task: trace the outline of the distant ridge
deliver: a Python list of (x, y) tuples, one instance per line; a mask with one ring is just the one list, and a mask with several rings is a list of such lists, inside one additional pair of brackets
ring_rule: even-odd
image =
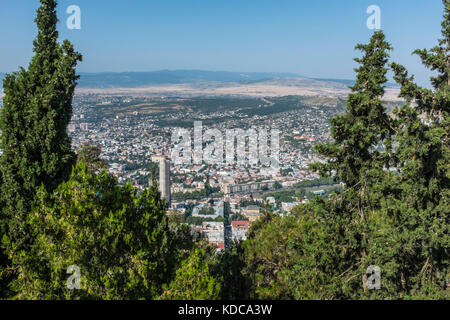
[(333, 82), (339, 83), (350, 86), (354, 85), (355, 81), (355, 80), (340, 79), (322, 78), (313, 78), (313, 79), (318, 81)]
[[(252, 72), (248, 73), (240, 72), (216, 71), (192, 70), (160, 70), (149, 72), (121, 72), (79, 73), (80, 79), (78, 82), (78, 88), (106, 89), (121, 88), (136, 88), (148, 86), (161, 85), (194, 84), (201, 83), (216, 82), (221, 83), (234, 82), (244, 84), (256, 83), (274, 80), (303, 79), (313, 80), (321, 82), (328, 82), (346, 86), (350, 86), (354, 84), (354, 80), (306, 77), (295, 73), (286, 73)], [(3, 87), (2, 80), (6, 73), (0, 72), (0, 95), (3, 91)], [(386, 87), (391, 88), (399, 87), (395, 84), (388, 83)]]
[[(249, 72), (251, 73), (239, 72), (217, 71), (191, 70), (159, 70), (161, 71), (143, 72), (124, 72), (80, 73), (79, 88), (134, 88), (155, 85), (163, 85), (192, 84), (204, 82), (235, 82), (243, 84), (255, 83), (279, 79), (296, 79), (300, 78), (304, 79), (315, 80), (322, 82), (331, 82), (349, 86), (354, 84), (354, 80), (342, 79), (312, 78), (293, 73)], [(394, 84), (388, 84), (387, 87), (398, 87)]]
[(216, 71), (188, 70), (162, 70), (150, 72), (126, 72), (116, 73), (112, 72), (96, 73), (80, 73), (79, 87), (84, 88), (131, 88), (151, 85), (174, 84), (189, 84), (201, 82), (235, 82), (248, 83), (268, 80), (276, 78), (297, 78), (302, 76), (292, 73), (270, 73), (256, 72), (248, 73), (238, 72)]
[[(320, 78), (312, 78), (315, 80), (320, 81), (331, 82), (340, 83), (348, 86), (352, 86), (355, 84), (355, 80), (339, 79)], [(400, 88), (399, 84), (387, 82), (386, 85), (387, 88)]]

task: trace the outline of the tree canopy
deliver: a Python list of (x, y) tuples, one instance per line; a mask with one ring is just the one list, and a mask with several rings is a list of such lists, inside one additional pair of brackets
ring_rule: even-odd
[[(19, 265), (20, 298), (44, 299), (152, 299), (159, 295), (166, 280), (171, 278), (176, 259), (175, 236), (169, 228), (164, 203), (160, 198), (156, 184), (139, 196), (131, 184), (119, 186), (114, 177), (109, 176), (105, 170), (97, 175), (93, 175), (82, 162), (74, 168), (71, 177), (50, 194), (43, 188), (39, 189), (37, 205), (29, 219), (34, 231), (41, 261), (49, 269), (36, 272)], [(71, 290), (65, 286), (68, 278), (67, 269), (73, 265), (80, 269), (80, 290)]]

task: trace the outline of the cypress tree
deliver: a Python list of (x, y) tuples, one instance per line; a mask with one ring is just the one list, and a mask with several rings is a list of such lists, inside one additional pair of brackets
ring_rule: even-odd
[(37, 189), (42, 185), (50, 192), (69, 176), (77, 158), (71, 150), (71, 140), (67, 133), (67, 127), (72, 115), (72, 98), (78, 77), (75, 72), (76, 63), (82, 60), (81, 54), (75, 52), (71, 43), (67, 40), (59, 45), (58, 40), (56, 5), (56, 0), (41, 0), (41, 5), (37, 11), (36, 23), (38, 28), (38, 34), (34, 42), (34, 54), (27, 71), (23, 68), (16, 72), (6, 75), (3, 82), (5, 96), (0, 114), (0, 129), (2, 133), (0, 143), (3, 154), (0, 159), (0, 170), (2, 174), (2, 184), (1, 189), (3, 204), (2, 219), (7, 237), (4, 236), (3, 242), (8, 244), (9, 255), (17, 258), (17, 253), (28, 254), (34, 240), (26, 221), (34, 201)]
[(436, 71), (437, 75), (431, 77), (431, 89), (424, 88), (414, 83), (414, 77), (409, 75), (405, 67), (396, 63), (392, 64), (396, 80), (401, 86), (401, 95), (408, 103), (394, 111), (398, 119), (399, 133), (396, 138), (397, 149), (393, 152), (399, 174), (391, 183), (393, 189), (401, 190), (401, 193), (393, 193), (391, 204), (386, 211), (392, 218), (399, 245), (393, 254), (397, 257), (398, 266), (401, 277), (401, 288), (405, 297), (422, 298), (449, 298), (448, 284), (450, 283), (450, 236), (449, 232), (450, 218), (450, 151), (449, 144), (450, 122), (450, 0), (443, 0), (444, 8), (444, 18), (442, 24), (442, 32), (443, 38), (438, 41), (438, 45), (429, 50), (424, 49), (414, 51), (421, 59), (423, 64), (431, 70)]
[(385, 41), (385, 34), (381, 31), (377, 31), (373, 35), (369, 44), (359, 44), (354, 48), (363, 52), (363, 57), (353, 59), (361, 65), (355, 70), (357, 77), (355, 85), (351, 87), (352, 92), (348, 97), (346, 113), (331, 119), (331, 134), (335, 141), (325, 144), (319, 144), (315, 146), (315, 151), (324, 158), (329, 160), (325, 163), (316, 163), (310, 167), (325, 176), (335, 172), (335, 177), (349, 187), (359, 190), (364, 189), (364, 183), (374, 169), (378, 169), (383, 166), (385, 158), (377, 146), (392, 134), (393, 130), (390, 124), (390, 119), (386, 113), (381, 100), (384, 95), (384, 85), (387, 81), (386, 77), (387, 69), (386, 65), (389, 57), (389, 51), (392, 50), (391, 45)]
[[(344, 296), (352, 296), (351, 292), (356, 293), (367, 291), (367, 277), (365, 273), (366, 268), (373, 264), (368, 257), (371, 238), (372, 222), (374, 212), (380, 208), (382, 199), (384, 195), (383, 181), (388, 174), (385, 169), (390, 167), (391, 162), (390, 153), (392, 144), (390, 139), (396, 130), (393, 126), (393, 122), (386, 112), (382, 101), (385, 91), (386, 76), (388, 69), (387, 63), (391, 46), (386, 40), (383, 31), (378, 31), (373, 34), (369, 43), (365, 45), (360, 44), (355, 47), (364, 53), (362, 58), (354, 58), (361, 65), (356, 69), (357, 77), (355, 85), (351, 87), (352, 92), (348, 97), (346, 113), (331, 120), (331, 134), (335, 141), (325, 144), (315, 145), (315, 151), (321, 156), (327, 159), (327, 163), (317, 163), (311, 166), (323, 175), (332, 174), (345, 184), (345, 192), (332, 203), (326, 205), (332, 213), (323, 217), (327, 222), (330, 233), (334, 235), (336, 243), (340, 241), (347, 256), (342, 262), (342, 271), (349, 269), (348, 278), (355, 281), (345, 281), (343, 285)], [(362, 275), (362, 291), (360, 284), (358, 274)]]

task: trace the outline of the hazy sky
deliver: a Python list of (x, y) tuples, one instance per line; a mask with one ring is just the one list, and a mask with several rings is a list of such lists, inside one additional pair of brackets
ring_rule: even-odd
[[(148, 71), (164, 69), (191, 69), (237, 71), (292, 72), (312, 77), (353, 79), (355, 63), (351, 60), (357, 54), (352, 50), (357, 42), (367, 42), (373, 30), (366, 28), (367, 6), (375, 4), (381, 8), (381, 22), (388, 39), (394, 46), (393, 59), (407, 66), (421, 83), (427, 82), (430, 74), (411, 53), (416, 48), (429, 48), (435, 45), (440, 34), (443, 6), (441, 0), (230, 0), (60, 0), (58, 9), (60, 38), (71, 40), (85, 58), (78, 70), (85, 72), (118, 71)], [(35, 11), (39, 4), (39, 0), (1, 0), (0, 15), (0, 71), (9, 72), (27, 64), (32, 54), (32, 41), (37, 33), (34, 23)], [(78, 5), (81, 9), (81, 30), (67, 30), (66, 21), (69, 16), (66, 12), (69, 5)]]

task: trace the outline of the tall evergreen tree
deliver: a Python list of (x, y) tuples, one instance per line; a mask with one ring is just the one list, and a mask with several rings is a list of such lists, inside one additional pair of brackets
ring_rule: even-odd
[(351, 87), (352, 92), (348, 97), (346, 113), (331, 119), (331, 135), (335, 141), (329, 143), (316, 145), (315, 149), (318, 154), (329, 161), (315, 164), (311, 167), (325, 176), (334, 173), (337, 179), (343, 182), (346, 186), (359, 191), (364, 189), (366, 183), (374, 169), (383, 168), (385, 157), (376, 147), (393, 132), (390, 124), (390, 120), (386, 112), (381, 99), (384, 95), (384, 86), (387, 81), (386, 77), (390, 46), (385, 40), (385, 34), (381, 31), (377, 31), (373, 35), (369, 44), (359, 44), (354, 48), (364, 53), (364, 57), (353, 59), (361, 65), (356, 69), (357, 77), (355, 85)]
[(56, 0), (41, 0), (41, 6), (38, 10), (36, 21), (38, 28), (38, 35), (34, 43), (34, 55), (27, 72), (22, 68), (17, 72), (5, 76), (4, 85), (4, 104), (0, 114), (1, 146), (3, 153), (0, 164), (3, 175), (2, 193), (5, 204), (5, 211), (10, 217), (9, 233), (14, 241), (19, 244), (26, 239), (26, 228), (22, 223), (29, 210), (37, 189), (42, 184), (51, 191), (69, 175), (76, 156), (71, 150), (71, 141), (67, 133), (67, 127), (72, 115), (72, 100), (77, 78), (74, 68), (82, 56), (75, 52), (71, 44), (67, 40), (61, 45), (57, 43), (58, 35), (57, 29)]
[(0, 114), (0, 128), (1, 132), (0, 147), (4, 153), (0, 159), (0, 170), (2, 174), (2, 219), (7, 237), (9, 255), (16, 257), (19, 252), (28, 253), (33, 243), (29, 227), (26, 222), (38, 188), (43, 184), (50, 192), (69, 176), (76, 158), (71, 149), (71, 141), (67, 133), (67, 127), (72, 115), (72, 98), (78, 77), (75, 72), (76, 65), (82, 58), (80, 54), (75, 52), (70, 42), (66, 40), (62, 45), (58, 43), (56, 0), (42, 0), (35, 20), (39, 32), (34, 42), (34, 54), (27, 71), (23, 68), (16, 72), (6, 75), (3, 82), (5, 96)]
[[(369, 44), (365, 45), (360, 44), (355, 47), (364, 53), (363, 57), (354, 59), (361, 65), (356, 69), (357, 77), (355, 85), (351, 88), (352, 92), (348, 97), (346, 113), (331, 120), (331, 134), (335, 141), (325, 144), (320, 144), (315, 146), (316, 153), (328, 160), (324, 163), (317, 163), (311, 166), (323, 175), (332, 174), (345, 184), (345, 192), (335, 201), (336, 205), (329, 204), (333, 217), (328, 217), (326, 223), (330, 223), (330, 229), (336, 238), (340, 238), (349, 258), (353, 260), (343, 264), (344, 268), (349, 266), (354, 274), (363, 274), (362, 283), (363, 290), (367, 290), (367, 277), (365, 273), (366, 268), (373, 264), (367, 258), (370, 240), (371, 220), (373, 213), (380, 208), (380, 201), (383, 197), (383, 181), (387, 174), (385, 169), (390, 167), (391, 161), (389, 156), (392, 144), (391, 136), (397, 131), (393, 126), (393, 122), (386, 112), (382, 101), (385, 91), (388, 58), (391, 45), (385, 41), (385, 34), (381, 31), (377, 31), (373, 35)], [(346, 282), (344, 291), (351, 292), (360, 292), (358, 282), (360, 278), (355, 276), (353, 282)], [(351, 267), (355, 262), (357, 267)], [(339, 226), (345, 226), (345, 230)], [(353, 277), (352, 272), (348, 274)]]
[(408, 103), (394, 111), (398, 119), (398, 134), (396, 138), (397, 146), (394, 155), (399, 174), (391, 182), (392, 189), (401, 190), (401, 192), (392, 192), (390, 199), (391, 205), (385, 210), (392, 220), (399, 243), (394, 253), (397, 258), (401, 280), (401, 285), (399, 289), (405, 297), (432, 298), (450, 298), (448, 287), (450, 280), (450, 236), (449, 232), (450, 218), (450, 151), (449, 144), (450, 122), (450, 0), (443, 0), (444, 8), (444, 18), (442, 24), (442, 32), (443, 38), (438, 41), (438, 45), (429, 50), (424, 49), (414, 51), (421, 59), (424, 65), (438, 74), (431, 78), (432, 89), (423, 88), (416, 84), (413, 77), (408, 74), (406, 68), (396, 63), (392, 64), (396, 80), (401, 86), (401, 95)]

